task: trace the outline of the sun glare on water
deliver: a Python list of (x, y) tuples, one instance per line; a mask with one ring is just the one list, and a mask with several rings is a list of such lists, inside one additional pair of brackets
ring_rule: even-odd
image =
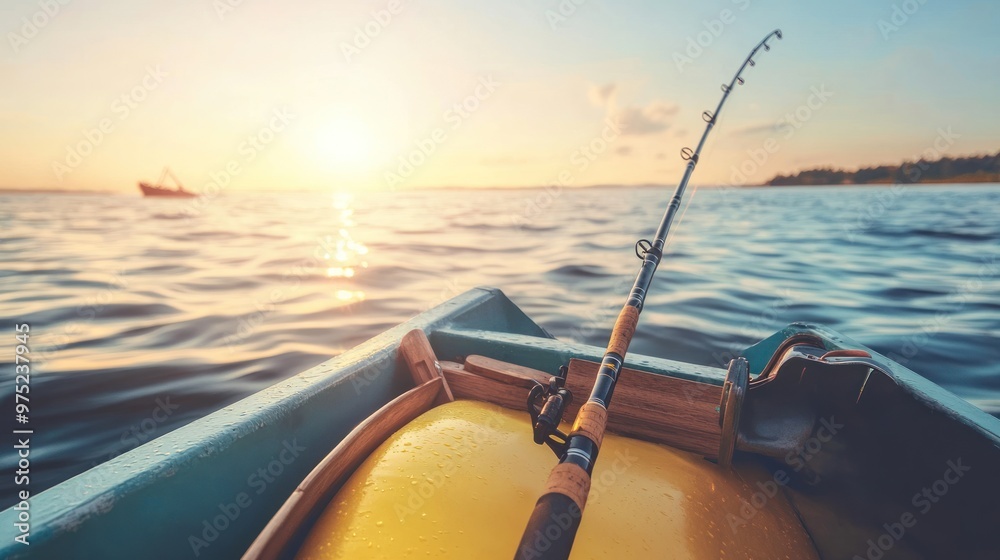
[(333, 195), (332, 208), (334, 220), (338, 227), (335, 234), (331, 232), (320, 241), (323, 251), (321, 256), (326, 264), (326, 277), (331, 280), (331, 295), (341, 302), (351, 304), (365, 300), (365, 291), (350, 289), (353, 285), (351, 279), (369, 266), (366, 257), (370, 251), (365, 244), (353, 238), (350, 230), (355, 224), (353, 217), (354, 211), (351, 206), (354, 196), (346, 191)]

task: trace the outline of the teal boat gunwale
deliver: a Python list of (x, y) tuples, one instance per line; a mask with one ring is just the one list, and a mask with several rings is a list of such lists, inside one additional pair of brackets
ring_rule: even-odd
[[(445, 302), (365, 342), (343, 354), (141, 446), (32, 497), (30, 547), (8, 541), (0, 544), (0, 553), (6, 558), (98, 557), (133, 558), (239, 557), (302, 479), (351, 429), (388, 401), (412, 386), (408, 374), (396, 366), (396, 350), (403, 335), (414, 328), (424, 328), (440, 358), (473, 353), (544, 369), (572, 357), (592, 359), (604, 353), (602, 348), (558, 341), (531, 320), (498, 289), (476, 288)], [(1000, 421), (907, 369), (873, 352), (873, 356), (886, 364), (894, 382), (932, 408), (969, 427), (1000, 448)], [(822, 338), (829, 348), (865, 348), (858, 343), (817, 325), (793, 324), (744, 352), (756, 368), (789, 335), (806, 332)], [(720, 369), (630, 354), (628, 364), (639, 369), (719, 385), (726, 374)], [(192, 543), (192, 538), (205, 540), (203, 528), (242, 492), (250, 494), (252, 502), (202, 547)], [(258, 494), (248, 481), (261, 466), (270, 466), (289, 446), (302, 449)], [(18, 514), (12, 507), (0, 513), (0, 524), (11, 528)]]

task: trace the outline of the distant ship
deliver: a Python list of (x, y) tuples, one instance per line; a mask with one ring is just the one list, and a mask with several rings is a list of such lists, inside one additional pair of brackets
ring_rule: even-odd
[[(149, 197), (193, 198), (198, 196), (197, 194), (184, 189), (180, 182), (166, 166), (155, 185), (140, 181), (138, 185), (144, 196)], [(177, 184), (175, 189), (168, 188), (163, 185), (163, 181), (168, 175)]]

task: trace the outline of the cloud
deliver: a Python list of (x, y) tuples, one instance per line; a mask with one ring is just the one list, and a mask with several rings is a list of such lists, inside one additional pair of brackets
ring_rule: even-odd
[(609, 83), (604, 85), (591, 85), (588, 92), (588, 97), (593, 105), (604, 108), (607, 116), (617, 123), (621, 129), (623, 135), (646, 135), (664, 131), (670, 127), (669, 118), (677, 113), (679, 108), (675, 105), (659, 101), (654, 101), (645, 106), (627, 106), (619, 110), (617, 99), (619, 91), (618, 83)]
[(669, 105), (659, 102), (654, 102), (644, 107), (627, 107), (617, 113), (616, 117), (624, 135), (643, 135), (657, 133), (668, 129), (670, 125), (668, 121), (669, 117), (677, 113), (678, 109), (677, 105)]
[(623, 145), (615, 149), (615, 154), (621, 156), (628, 156), (632, 154), (633, 150), (632, 146)]
[(615, 97), (617, 92), (617, 84), (613, 83), (610, 83), (602, 86), (592, 85), (588, 93), (588, 97), (593, 104), (600, 107), (606, 107), (614, 104)]

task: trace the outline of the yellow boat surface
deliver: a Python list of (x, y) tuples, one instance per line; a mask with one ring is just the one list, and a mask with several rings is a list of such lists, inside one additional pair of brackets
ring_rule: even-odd
[[(556, 460), (547, 447), (534, 445), (527, 414), (476, 401), (457, 401), (431, 409), (390, 437), (361, 465), (322, 514), (299, 551), (298, 559), (387, 558), (511, 559), (535, 503)], [(575, 560), (606, 558), (651, 559), (815, 559), (817, 553), (779, 486), (763, 469), (742, 468), (730, 473), (693, 454), (608, 433), (603, 442), (587, 505), (571, 556)], [(538, 549), (546, 548), (545, 535), (538, 535)]]

